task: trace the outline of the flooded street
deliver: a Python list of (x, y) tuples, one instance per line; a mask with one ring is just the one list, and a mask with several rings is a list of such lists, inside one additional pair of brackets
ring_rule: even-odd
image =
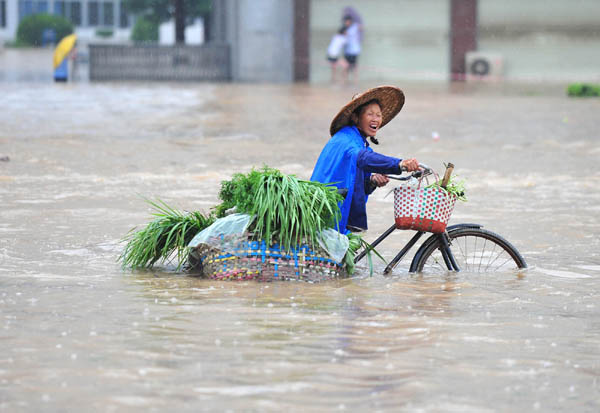
[[(403, 111), (379, 133), (381, 153), (402, 157), (412, 156), (442, 172), (444, 162), (454, 162), (455, 173), (466, 180), (468, 202), (457, 204), (450, 223), (475, 222), (506, 237), (520, 250), (530, 268), (524, 271), (481, 276), (464, 272), (439, 276), (408, 274), (411, 253), (387, 277), (383, 275), (384, 262), (376, 262), (372, 278), (363, 264), (356, 278), (320, 284), (290, 283), (220, 282), (198, 279), (159, 266), (153, 271), (123, 271), (117, 259), (124, 245), (118, 241), (134, 226), (143, 226), (153, 218), (143, 198), (160, 199), (180, 209), (208, 211), (216, 203), (221, 181), (264, 164), (307, 179), (327, 138), (330, 120), (354, 93), (372, 86), (209, 84), (79, 83), (63, 84), (31, 81), (0, 84), (0, 159), (0, 203), (0, 411), (302, 411), (461, 412), (558, 411), (594, 412), (600, 410), (600, 183), (599, 99), (568, 99), (562, 85), (526, 85), (419, 83), (399, 84), (407, 96)], [(368, 206), (370, 228), (365, 237), (370, 242), (393, 223), (393, 197), (386, 187), (373, 194)], [(398, 230), (377, 249), (389, 261), (408, 240), (412, 233)]]

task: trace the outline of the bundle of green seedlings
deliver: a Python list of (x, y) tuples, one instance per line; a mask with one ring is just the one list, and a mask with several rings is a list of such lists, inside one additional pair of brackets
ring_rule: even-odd
[[(278, 242), (285, 250), (305, 241), (316, 247), (318, 234), (325, 228), (333, 228), (340, 217), (338, 203), (344, 199), (334, 186), (311, 181), (300, 180), (293, 175), (286, 175), (275, 169), (265, 167), (260, 170), (253, 170), (248, 174), (235, 174), (231, 181), (223, 181), (219, 197), (223, 202), (215, 208), (216, 217), (223, 217), (231, 210), (252, 215), (256, 217), (249, 229), (258, 238), (270, 243)], [(373, 271), (371, 251), (384, 260), (360, 235), (348, 234), (349, 247), (344, 258), (344, 263), (349, 274), (354, 273), (354, 257), (359, 249), (366, 248), (371, 275)]]
[(587, 97), (596, 97), (600, 96), (600, 84), (577, 83), (573, 83), (568, 86), (567, 91), (568, 96)]
[[(235, 174), (231, 180), (222, 182), (219, 197), (222, 202), (214, 208), (208, 216), (198, 212), (184, 213), (161, 202), (146, 201), (155, 209), (155, 219), (140, 231), (131, 230), (124, 239), (127, 244), (120, 258), (124, 267), (137, 268), (151, 268), (157, 261), (170, 262), (176, 257), (178, 271), (186, 261), (188, 254), (187, 246), (196, 234), (211, 225), (217, 218), (221, 218), (234, 211), (255, 216), (248, 230), (255, 239), (262, 239), (269, 244), (278, 243), (286, 250), (305, 242), (313, 246), (318, 245), (318, 236), (322, 230), (333, 227), (340, 217), (338, 203), (343, 199), (335, 187), (316, 182), (301, 180), (292, 175), (286, 175), (275, 169), (265, 167), (246, 174)], [(360, 247), (369, 248), (369, 264), (372, 272), (370, 246), (358, 235), (349, 234), (350, 246), (344, 259), (348, 272), (352, 274), (354, 267), (354, 256)]]
[(382, 261), (386, 262), (384, 258), (367, 242), (358, 234), (350, 233), (346, 236), (348, 236), (349, 242), (349, 246), (345, 256), (344, 257), (344, 264), (348, 273), (349, 274), (353, 274), (355, 269), (355, 263), (354, 261), (356, 254), (361, 248), (366, 250), (368, 252), (366, 254), (370, 276), (374, 275), (373, 274), (373, 266), (372, 253), (376, 254)]
[(444, 190), (448, 193), (457, 197), (458, 200), (466, 202), (467, 200), (465, 192), (465, 180), (458, 180), (456, 175), (451, 175), (449, 180), (445, 188), (441, 186), (442, 182), (442, 179), (431, 184), (427, 186), (427, 188), (436, 186)]
[(135, 268), (150, 268), (158, 261), (170, 263), (175, 256), (177, 260), (177, 270), (181, 269), (187, 258), (187, 246), (198, 232), (209, 226), (215, 221), (215, 217), (197, 212), (185, 213), (169, 206), (162, 201), (155, 202), (146, 200), (154, 210), (155, 219), (150, 222), (146, 227), (138, 231), (134, 227), (122, 240), (127, 243), (119, 259), (124, 267)]
[(255, 217), (249, 229), (255, 236), (269, 244), (278, 242), (286, 251), (303, 241), (316, 246), (319, 233), (324, 229), (333, 227), (341, 215), (337, 204), (343, 199), (335, 187), (316, 182), (301, 180), (292, 175), (286, 175), (275, 169), (265, 167), (260, 170), (253, 170), (248, 174), (235, 174), (232, 180), (223, 182), (219, 197), (223, 202), (215, 208), (216, 217), (221, 217), (232, 209), (239, 213), (249, 214)]

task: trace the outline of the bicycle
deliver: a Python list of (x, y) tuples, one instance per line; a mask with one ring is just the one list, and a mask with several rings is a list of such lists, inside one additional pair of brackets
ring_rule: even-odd
[[(472, 223), (462, 223), (445, 227), (445, 232), (432, 234), (421, 245), (415, 254), (409, 268), (409, 272), (445, 272), (449, 271), (492, 272), (514, 270), (527, 268), (526, 261), (512, 244), (500, 235), (489, 230), (483, 229), (483, 225)], [(384, 269), (384, 274), (389, 274), (398, 263), (426, 232), (417, 230), (416, 234), (412, 237)], [(365, 249), (355, 257), (355, 263), (361, 260), (370, 250), (374, 248), (398, 228), (396, 222)], [(407, 181), (412, 178), (421, 179), (434, 173), (432, 169), (421, 163), (421, 169), (406, 176), (387, 176), (392, 179), (402, 181)]]

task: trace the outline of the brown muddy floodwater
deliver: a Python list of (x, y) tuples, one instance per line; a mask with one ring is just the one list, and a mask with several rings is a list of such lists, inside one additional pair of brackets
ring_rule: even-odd
[[(464, 272), (434, 276), (409, 275), (406, 257), (389, 277), (383, 275), (380, 261), (372, 278), (363, 266), (356, 278), (320, 284), (288, 283), (220, 282), (198, 279), (160, 267), (152, 271), (123, 272), (116, 259), (124, 246), (118, 242), (131, 227), (145, 225), (152, 217), (142, 198), (161, 199), (182, 210), (207, 210), (216, 203), (220, 181), (265, 164), (307, 179), (327, 135), (330, 119), (359, 88), (320, 85), (3, 83), (0, 98), (0, 157), (9, 156), (0, 165), (0, 411), (298, 411), (467, 412), (560, 411), (595, 412), (600, 410), (600, 174), (599, 99), (567, 99), (562, 86), (529, 86), (418, 84), (402, 85), (408, 99), (402, 113), (380, 132), (380, 153), (413, 157), (442, 171), (444, 162), (453, 161), (456, 173), (466, 179), (469, 201), (457, 205), (451, 223), (476, 222), (509, 238), (527, 259), (530, 269), (482, 277)], [(369, 202), (370, 242), (393, 222), (393, 199), (380, 189)], [(388, 260), (409, 239), (410, 233), (398, 231), (378, 248)]]

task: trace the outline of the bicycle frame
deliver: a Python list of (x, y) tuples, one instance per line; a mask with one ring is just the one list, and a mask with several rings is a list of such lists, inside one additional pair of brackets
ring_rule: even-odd
[[(449, 271), (461, 271), (450, 248), (448, 233), (459, 228), (481, 228), (482, 226), (478, 224), (457, 224), (447, 227), (445, 233), (433, 234), (426, 240), (422, 244), (415, 254), (411, 263), (409, 272), (416, 272), (418, 262), (425, 249), (433, 243), (441, 243), (440, 250), (444, 261)], [(416, 231), (418, 232), (414, 235), (385, 268), (384, 274), (388, 274), (426, 232), (420, 231)], [(361, 260), (369, 251), (375, 247), (391, 234), (396, 228), (395, 223), (382, 234), (371, 244), (371, 248), (367, 248), (354, 258), (355, 263)], [(419, 164), (421, 171), (413, 172), (412, 176), (398, 177), (388, 175), (389, 178), (401, 181), (405, 181), (413, 177), (422, 178), (429, 175), (434, 174), (433, 170), (424, 164)]]
[[(448, 238), (448, 233), (461, 228), (482, 228), (482, 225), (476, 224), (465, 223), (448, 226), (445, 233), (437, 234), (433, 234), (423, 242), (415, 254), (411, 263), (409, 272), (416, 272), (416, 264), (425, 249), (434, 242), (441, 242), (442, 246), (440, 250), (446, 265), (449, 271), (454, 271), (459, 272), (460, 270), (449, 247)], [(415, 234), (389, 263), (384, 270), (384, 274), (388, 275), (397, 264), (426, 232), (418, 231)], [(394, 224), (382, 234), (371, 244), (371, 248), (375, 248), (379, 244), (398, 228)], [(360, 254), (356, 256), (354, 262), (356, 263), (362, 259), (368, 253), (369, 249), (365, 249)]]

